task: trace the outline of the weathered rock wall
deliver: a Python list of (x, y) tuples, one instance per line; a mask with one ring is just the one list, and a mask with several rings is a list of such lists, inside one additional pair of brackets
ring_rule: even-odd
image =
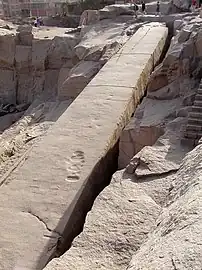
[(66, 29), (56, 31), (55, 28), (45, 29), (47, 28), (37, 29), (33, 29), (29, 26), (21, 26), (16, 30), (0, 29), (0, 103), (32, 103), (37, 96), (42, 95), (47, 99), (58, 94), (60, 99), (74, 99), (84, 88), (95, 75), (113, 54), (117, 52), (121, 47), (129, 38), (124, 30), (128, 27), (127, 23), (117, 23), (110, 20), (105, 20), (93, 25), (83, 27), (81, 32), (69, 33), (65, 33)]
[(167, 123), (175, 117), (183, 117), (187, 119), (190, 110), (193, 103), (194, 99), (202, 73), (202, 61), (201, 40), (202, 30), (201, 26), (202, 18), (197, 18), (189, 17), (184, 20), (178, 20), (174, 21), (174, 32), (177, 33), (172, 39), (170, 47), (163, 61), (154, 71), (151, 75), (149, 81), (147, 88), (147, 95), (136, 111), (134, 117), (121, 134), (119, 148), (119, 168), (121, 169), (127, 166), (133, 156), (139, 152), (145, 145), (153, 145), (160, 136), (164, 133)]
[(175, 175), (171, 183), (169, 191), (166, 199), (164, 208), (156, 223), (156, 228), (151, 234), (148, 241), (143, 244), (133, 258), (128, 269), (135, 270), (148, 268), (149, 269), (163, 270), (178, 269), (197, 270), (201, 269), (202, 262), (201, 249), (202, 236), (201, 231), (201, 223), (202, 219), (201, 210), (201, 206), (202, 202), (201, 197), (201, 161), (202, 146), (198, 145), (194, 150), (189, 153), (183, 161), (178, 172)]
[(68, 246), (73, 238), (81, 231), (86, 212), (90, 209), (95, 196), (106, 183), (111, 173), (115, 170), (113, 156), (114, 146), (119, 138), (120, 133), (143, 94), (149, 75), (160, 56), (167, 36), (167, 27), (157, 24), (149, 24), (139, 30), (129, 41), (118, 54), (111, 58), (100, 72), (82, 92), (78, 98), (72, 103), (51, 129), (45, 138), (40, 141), (25, 158), (17, 169), (7, 176), (0, 188), (0, 208), (1, 216), (0, 225), (2, 232), (2, 244), (0, 266), (2, 270), (6, 270), (22, 268), (35, 269), (42, 269), (51, 257), (66, 250), (64, 244)]
[[(77, 108), (77, 104), (81, 108), (79, 115), (83, 113), (89, 105), (90, 96), (95, 100), (90, 102), (96, 105), (91, 106), (91, 111), (83, 124), (79, 121), (79, 129), (84, 135), (76, 133), (78, 137), (78, 141), (74, 149), (81, 149), (85, 156), (85, 161), (79, 180), (83, 182), (83, 174), (89, 175), (87, 166), (91, 166), (99, 161), (107, 151), (111, 148), (118, 139), (121, 130), (127, 121), (131, 113), (143, 94), (148, 76), (156, 62), (160, 57), (167, 35), (167, 29), (159, 24), (153, 27), (149, 25), (142, 28), (133, 36), (118, 54), (111, 59), (85, 89), (80, 96), (75, 101), (69, 109)], [(94, 243), (95, 252), (88, 253), (78, 258), (79, 251), (73, 248), (68, 252), (60, 260), (55, 260), (47, 266), (47, 269), (63, 269), (64, 266), (68, 269), (87, 269), (99, 267), (102, 265), (103, 269), (121, 269), (121, 259), (123, 260), (123, 253), (119, 256), (119, 248), (115, 251), (113, 255), (118, 256), (120, 260), (118, 264), (110, 259), (112, 254), (108, 258), (107, 262), (110, 262), (110, 266), (105, 262), (104, 266), (102, 259), (105, 255), (106, 248), (105, 245), (109, 244), (103, 234), (102, 244)], [(87, 233), (81, 235), (81, 242), (86, 243), (85, 250), (91, 250), (90, 247), (93, 242), (87, 242), (92, 237)], [(101, 173), (101, 178), (105, 178), (106, 169), (98, 165), (98, 169)], [(76, 213), (72, 212), (73, 215), (69, 224), (66, 228), (66, 232), (68, 232), (70, 224), (76, 220)], [(100, 179), (98, 176), (95, 180), (95, 185), (98, 186)], [(107, 170), (113, 165), (109, 162), (106, 166)], [(113, 223), (113, 217), (109, 215), (108, 220)], [(74, 207), (79, 204), (79, 199), (74, 203)], [(129, 260), (126, 255), (123, 265)], [(114, 203), (117, 204), (117, 199), (114, 195)], [(95, 227), (99, 226), (94, 219)], [(84, 139), (85, 135), (85, 143), (79, 142)], [(103, 252), (99, 253), (102, 245)], [(137, 236), (134, 242), (139, 241)], [(109, 233), (113, 236), (113, 230)], [(152, 209), (153, 205), (147, 206)], [(114, 243), (110, 243), (113, 248)], [(147, 226), (150, 227), (149, 221)], [(126, 208), (130, 207), (127, 204)], [(158, 216), (158, 210), (156, 212)]]
[[(57, 78), (61, 67), (65, 64), (71, 62), (75, 55), (73, 51), (74, 46), (79, 43), (79, 39), (71, 36), (56, 37), (52, 39), (34, 39), (30, 26), (20, 27), (19, 32), (15, 34), (9, 34), (9, 30), (5, 31), (4, 35), (0, 35), (0, 79), (2, 82), (0, 88), (0, 103), (31, 103), (36, 96), (49, 91), (49, 94), (56, 94), (57, 90)], [(48, 87), (47, 83), (51, 77), (52, 79), (51, 83)], [(71, 63), (69, 67), (71, 69), (73, 67), (74, 63)]]

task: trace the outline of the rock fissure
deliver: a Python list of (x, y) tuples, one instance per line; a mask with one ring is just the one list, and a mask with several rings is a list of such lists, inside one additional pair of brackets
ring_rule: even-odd
[(179, 269), (176, 265), (175, 260), (172, 256), (171, 260), (172, 264), (174, 270), (179, 270)]
[[(7, 130), (2, 127), (3, 132), (0, 137), (0, 174), (2, 174), (0, 213), (9, 221), (5, 224), (1, 221), (3, 247), (0, 256), (0, 268), (8, 270), (19, 268), (56, 270), (71, 269), (123, 269), (136, 270), (145, 268), (159, 270), (180, 269), (185, 266), (187, 270), (200, 269), (202, 263), (200, 256), (200, 215), (198, 211), (200, 192), (200, 174), (201, 146), (189, 153), (192, 148), (181, 142), (186, 123), (194, 104), (199, 108), (201, 91), (198, 85), (200, 75), (201, 55), (200, 45), (201, 19), (182, 14), (175, 17), (140, 15), (142, 20), (166, 21), (169, 26), (169, 34), (166, 41), (167, 31), (161, 23), (147, 24), (137, 32), (137, 41), (133, 36), (129, 39), (139, 26), (126, 27), (127, 18), (105, 21), (100, 21), (100, 15), (114, 17), (123, 13), (123, 6), (109, 6), (101, 11), (86, 11), (81, 17), (81, 22), (90, 23), (70, 32), (42, 41), (44, 47), (40, 56), (36, 47), (41, 45), (41, 38), (36, 39), (36, 33), (31, 33), (28, 28), (19, 29), (16, 36), (17, 44), (8, 43), (15, 48), (14, 58), (10, 52), (6, 57), (0, 53), (0, 66), (4, 77), (10, 85), (6, 85), (8, 91), (2, 92), (5, 87), (0, 87), (1, 100), (33, 103), (19, 122)], [(187, 10), (188, 1), (173, 0), (169, 8)], [(24, 211), (26, 218), (22, 215), (16, 216), (16, 209), (27, 209), (27, 205), (31, 211)], [(32, 151), (23, 158), (23, 154), (29, 145), (34, 145)], [(190, 126), (199, 129), (196, 117)], [(13, 238), (17, 247), (13, 253)], [(176, 258), (171, 256), (175, 247)], [(194, 97), (198, 87), (198, 100)], [(42, 138), (52, 125), (44, 140)], [(30, 245), (34, 250), (30, 256)], [(148, 10), (154, 5), (147, 4)], [(23, 243), (17, 239), (27, 239)], [(118, 42), (112, 37), (118, 36)], [(7, 173), (6, 165), (11, 169)], [(197, 239), (199, 244), (193, 245)], [(0, 43), (0, 48), (6, 44)], [(11, 79), (15, 78), (11, 86)], [(18, 163), (21, 155), (23, 159)], [(9, 239), (6, 234), (9, 230)], [(30, 169), (34, 165), (36, 169)]]
[(29, 214), (35, 218), (41, 223), (43, 224), (47, 231), (49, 231), (49, 232), (57, 234), (60, 238), (61, 237), (59, 233), (59, 232), (56, 231), (49, 228), (46, 222), (40, 217), (38, 217), (40, 216), (34, 213), (30, 210), (31, 211), (25, 211), (27, 212), (23, 211), (21, 212), (28, 214)]

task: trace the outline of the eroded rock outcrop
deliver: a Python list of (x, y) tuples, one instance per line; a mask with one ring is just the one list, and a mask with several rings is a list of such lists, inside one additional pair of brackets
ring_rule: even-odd
[(169, 269), (186, 269), (190, 270), (194, 269), (199, 270), (202, 264), (201, 249), (202, 236), (201, 233), (201, 223), (202, 219), (201, 210), (201, 173), (201, 161), (202, 146), (198, 145), (193, 151), (188, 154), (182, 163), (180, 170), (176, 174), (175, 178), (171, 186), (171, 190), (167, 198), (167, 206), (157, 220), (157, 225), (155, 230), (150, 236), (148, 241), (144, 243), (138, 252), (134, 255), (129, 268), (131, 270), (136, 270), (148, 268), (151, 269), (161, 269), (165, 270)]
[[(114, 53), (116, 53), (120, 48), (128, 39), (125, 29), (128, 28), (128, 24), (116, 22), (112, 20), (103, 20), (92, 25), (88, 25), (82, 28), (81, 33), (77, 32), (64, 34), (66, 32), (57, 35), (54, 28), (47, 31), (46, 28), (32, 30), (32, 27), (28, 25), (20, 26), (16, 29), (1, 29), (0, 34), (0, 79), (1, 83), (0, 90), (1, 97), (0, 102), (5, 103), (31, 103), (38, 96), (42, 94), (47, 97), (60, 95), (61, 86), (65, 81), (71, 88), (65, 87), (62, 91), (63, 98), (76, 97), (83, 89), (92, 78)], [(79, 83), (78, 86), (74, 78), (78, 78), (78, 68), (79, 70)], [(87, 68), (87, 70), (81, 68), (84, 64), (83, 59)], [(76, 88), (74, 93), (73, 88)]]
[[(169, 193), (171, 184), (176, 177), (175, 173), (179, 170), (182, 160), (188, 150), (180, 145), (180, 136), (184, 122), (184, 118), (178, 118), (169, 124), (164, 135), (158, 139), (155, 145), (144, 149), (135, 156), (126, 170), (119, 171), (114, 174), (111, 184), (97, 197), (91, 211), (87, 217), (83, 232), (75, 239), (70, 250), (58, 259), (54, 259), (46, 268), (47, 270), (78, 269), (123, 269), (128, 266), (131, 255), (136, 253), (148, 239), (148, 234), (154, 230), (161, 214), (166, 204), (166, 200)], [(139, 260), (144, 261), (142, 256)], [(142, 164), (146, 165), (142, 169)]]
[(153, 228), (155, 221), (159, 215), (162, 208), (154, 202), (146, 193), (143, 189), (140, 188), (129, 179), (120, 179), (118, 174), (116, 174), (113, 179), (109, 187), (107, 187), (97, 199), (92, 210), (88, 215), (86, 220), (84, 232), (76, 238), (70, 250), (60, 258), (46, 267), (47, 270), (52, 269), (56, 270), (69, 269), (81, 269), (85, 270), (92, 269), (112, 269), (116, 270), (125, 268), (129, 263), (131, 257), (141, 244), (147, 237), (148, 232)]
[(125, 128), (120, 138), (119, 151), (119, 168), (123, 168), (126, 167), (132, 157), (137, 153), (145, 146), (152, 146), (160, 136), (164, 133), (167, 123), (176, 117), (183, 117), (187, 118), (192, 106), (202, 72), (201, 60), (202, 58), (202, 52), (200, 48), (202, 31), (200, 18), (189, 18), (178, 25), (178, 34), (172, 38), (170, 47), (163, 61), (154, 71), (151, 75), (149, 81), (147, 88), (147, 96), (136, 110), (135, 114), (130, 122)]

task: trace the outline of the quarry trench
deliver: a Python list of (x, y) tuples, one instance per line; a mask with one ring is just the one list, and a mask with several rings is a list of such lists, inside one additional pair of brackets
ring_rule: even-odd
[[(80, 213), (80, 215), (73, 215), (73, 220), (70, 219), (66, 226), (63, 234), (61, 235), (55, 252), (49, 261), (50, 261), (54, 258), (57, 258), (61, 256), (71, 248), (71, 245), (74, 240), (83, 230), (85, 223), (86, 217), (88, 213), (92, 209), (94, 202), (97, 197), (110, 183), (113, 175), (118, 169), (119, 143), (119, 138), (116, 143), (106, 154), (95, 166), (88, 178), (88, 182), (84, 190), (83, 190), (77, 206), (74, 211)], [(171, 40), (173, 35), (173, 23), (167, 24), (168, 30), (168, 35), (167, 37), (159, 59), (153, 67), (153, 69), (162, 62), (165, 56), (170, 45)], [(142, 101), (147, 94), (147, 87), (146, 85), (144, 93), (140, 99), (139, 103), (135, 104), (135, 108), (140, 105)], [(123, 128), (127, 125), (130, 120), (130, 116), (123, 127)], [(131, 113), (131, 117), (134, 115), (135, 111)], [(70, 229), (74, 226), (74, 230)], [(78, 217), (75, 220), (75, 216)]]
[[(119, 117), (118, 128), (112, 134), (104, 148), (100, 148), (101, 153), (103, 153), (100, 158), (100, 153), (94, 156), (96, 162), (86, 176), (74, 199), (72, 200), (59, 223), (62, 223), (54, 229), (50, 229), (50, 231), (54, 235), (56, 231), (59, 236), (56, 244), (46, 243), (44, 250), (37, 263), (37, 269), (42, 269), (50, 260), (63, 254), (69, 249), (74, 238), (82, 232), (85, 222), (86, 214), (90, 211), (95, 199), (106, 186), (110, 184), (111, 177), (118, 167), (118, 143), (121, 129), (123, 129), (128, 122), (136, 107), (138, 105), (145, 94), (146, 84), (149, 75), (155, 66), (162, 60), (163, 56), (166, 52), (171, 36), (166, 37), (166, 30), (162, 37), (162, 44), (167, 44), (160, 48), (161, 53), (154, 57), (153, 52), (152, 53), (152, 66), (149, 65), (148, 71), (146, 68), (146, 75), (142, 81), (138, 81), (136, 90), (142, 93), (137, 97), (136, 95), (129, 98), (129, 102), (123, 103), (128, 105), (123, 109), (120, 105), (116, 110), (120, 108), (124, 111), (120, 122), (120, 116), (116, 117), (116, 122)], [(2, 178), (2, 185), (4, 184), (9, 185), (17, 176), (19, 171), (25, 166), (29, 159), (32, 164), (34, 156), (42, 157), (44, 153), (42, 152), (38, 155), (36, 150), (34, 150), (34, 154), (27, 152), (18, 159), (10, 171), (6, 172)], [(78, 98), (71, 105), (65, 112), (66, 114), (62, 119), (66, 118), (70, 109), (70, 114), (69, 119), (73, 116), (74, 106), (78, 106), (80, 102), (79, 98), (93, 88), (97, 87), (104, 86), (103, 77), (99, 83), (99, 73), (84, 90)], [(63, 120), (59, 119), (51, 129), (50, 134), (50, 139), (57, 134), (57, 129), (63, 132), (60, 128), (60, 124), (66, 126), (68, 122), (62, 124)], [(43, 138), (33, 138), (26, 145), (31, 148), (36, 143), (36, 148), (43, 144)], [(47, 219), (39, 216), (41, 215), (33, 213), (34, 216), (43, 221), (47, 228), (51, 227), (44, 221)], [(112, 57), (112, 66), (110, 60), (108, 64), (110, 69), (113, 65), (117, 66), (117, 60), (115, 55), (115, 63)], [(52, 152), (51, 148), (57, 150), (54, 145), (50, 145), (50, 152), (48, 151), (47, 156)], [(121, 53), (117, 58), (125, 57), (125, 53)], [(72, 149), (73, 153), (77, 153), (77, 146)], [(38, 177), (33, 172), (30, 179)], [(126, 45), (126, 55), (130, 53)], [(111, 87), (108, 81), (107, 83), (107, 88)], [(64, 139), (63, 147), (67, 144)], [(57, 175), (53, 171), (53, 178)], [(47, 255), (47, 246), (49, 251), (48, 257)], [(48, 144), (52, 140), (47, 139)], [(51, 163), (50, 166), (54, 166), (50, 158)], [(42, 166), (38, 166), (39, 172)], [(125, 87), (131, 88), (130, 84)], [(106, 65), (106, 73), (107, 71), (108, 66)], [(98, 82), (96, 82), (96, 77), (98, 78)], [(141, 31), (139, 31), (140, 36), (141, 38)], [(74, 116), (72, 123), (75, 121)], [(158, 46), (156, 42), (154, 46)], [(102, 74), (103, 70), (101, 70), (101, 78)], [(104, 78), (107, 74), (103, 74)], [(116, 95), (116, 91), (114, 91), (115, 97)], [(139, 38), (138, 33), (136, 38)], [(61, 231), (60, 227), (64, 228)], [(53, 247), (50, 249), (50, 244)], [(69, 178), (74, 179), (73, 176)], [(95, 136), (93, 135), (91, 139)]]

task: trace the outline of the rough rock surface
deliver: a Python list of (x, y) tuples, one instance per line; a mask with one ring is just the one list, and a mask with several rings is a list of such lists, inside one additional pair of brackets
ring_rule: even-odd
[(178, 98), (171, 100), (161, 100), (161, 101), (148, 98), (145, 98), (141, 104), (137, 109), (134, 116), (130, 122), (125, 128), (122, 133), (120, 138), (119, 149), (119, 168), (124, 168), (129, 162), (132, 157), (141, 150), (144, 146), (148, 145), (153, 145), (156, 141), (164, 132), (164, 128), (167, 122), (170, 115), (175, 114), (176, 110), (180, 107), (181, 100)]
[(19, 112), (15, 114), (8, 114), (0, 118), (1, 130), (5, 129), (0, 136), (0, 176), (2, 177), (4, 172), (10, 167), (12, 167), (18, 159), (23, 155), (26, 150), (30, 148), (33, 143), (36, 143), (37, 139), (44, 135), (46, 132), (70, 104), (71, 100), (61, 102), (53, 100), (51, 101), (44, 101), (36, 99), (26, 112)]
[(190, 106), (193, 104), (194, 98), (202, 73), (202, 60), (201, 41), (202, 29), (201, 25), (202, 19), (190, 17), (178, 26), (179, 31), (172, 39), (170, 47), (162, 63), (157, 67), (151, 75), (149, 81), (147, 88), (147, 95), (136, 111), (134, 116), (130, 122), (125, 128), (120, 138), (119, 151), (119, 168), (123, 168), (127, 166), (131, 158), (145, 146), (153, 145), (160, 135), (161, 136), (167, 123), (175, 117), (187, 117), (190, 110)]
[(135, 184), (129, 179), (123, 179), (119, 178), (119, 174), (115, 174), (111, 184), (99, 195), (94, 204), (93, 208), (87, 217), (85, 225), (84, 232), (76, 238), (70, 250), (59, 259), (57, 259), (50, 263), (46, 268), (46, 270), (79, 269), (87, 270), (92, 269), (101, 269), (105, 270), (109, 269), (120, 270), (125, 268), (129, 264), (131, 257), (141, 244), (147, 237), (148, 232), (152, 229), (155, 222), (160, 213), (161, 209), (146, 193), (146, 192)]
[(82, 14), (80, 18), (80, 22), (79, 24), (80, 26), (92, 24), (100, 20), (100, 14), (98, 10), (85, 10)]
[[(133, 120), (124, 131), (122, 136), (129, 137), (132, 129), (133, 138), (125, 152), (128, 160), (123, 166), (128, 165), (125, 170), (116, 172), (110, 185), (98, 196), (92, 209), (87, 217), (83, 232), (74, 241), (71, 248), (60, 258), (52, 260), (45, 269), (49, 270), (79, 269), (120, 269), (141, 270), (145, 269), (174, 270), (201, 270), (201, 228), (202, 214), (201, 207), (201, 181), (202, 145), (198, 146), (183, 159), (185, 155), (190, 149), (180, 143), (189, 110), (193, 103), (198, 80), (201, 76), (201, 19), (183, 21), (176, 26), (177, 35), (173, 40), (170, 48), (162, 64), (156, 68), (150, 79), (147, 96), (135, 114)], [(57, 204), (52, 213), (56, 217), (51, 223), (51, 216), (46, 214), (49, 207), (53, 208), (53, 202), (48, 201), (43, 188), (46, 184), (46, 172), (42, 169), (45, 185), (38, 189), (37, 183), (42, 184), (41, 177), (24, 164), (28, 158), (23, 153), (20, 157), (19, 149), (28, 150), (57, 118), (69, 104), (71, 100), (64, 102), (47, 102), (36, 106), (32, 105), (23, 118), (0, 136), (0, 167), (3, 200), (0, 209), (1, 216), (5, 215), (5, 210), (8, 209), (7, 221), (1, 228), (2, 232), (9, 230), (9, 234), (3, 233), (1, 241), (7, 245), (0, 253), (0, 268), (8, 270), (8, 265), (20, 267), (27, 264), (28, 268), (33, 264), (32, 258), (46, 241), (45, 237), (50, 237), (51, 247), (44, 250), (46, 256), (57, 245), (56, 241), (61, 237), (55, 229), (54, 222), (60, 210), (67, 205), (59, 200), (62, 192), (67, 190), (59, 190), (58, 183), (51, 187), (50, 193), (54, 195), (58, 193), (55, 202)], [(29, 29), (19, 29), (20, 34), (15, 47), (15, 67), (12, 71), (16, 76), (19, 89), (31, 88), (33, 94), (17, 94), (17, 100), (33, 100), (37, 93), (52, 91), (57, 94), (58, 88), (63, 88), (68, 97), (75, 97), (92, 77), (97, 66), (101, 66), (119, 47), (126, 38), (124, 29), (119, 35), (117, 42), (107, 27), (106, 34), (99, 33), (92, 27), (90, 31), (96, 32), (93, 36), (93, 45), (90, 49), (85, 39), (78, 46), (59, 43), (46, 42), (44, 58), (37, 55), (33, 58), (33, 37)], [(52, 153), (55, 153), (56, 145), (52, 144), (45, 151), (50, 163), (55, 166)], [(19, 165), (25, 168), (26, 177), (17, 169), (13, 178), (6, 175)], [(31, 243), (26, 239), (35, 234), (39, 230), (41, 234), (36, 244), (35, 239)], [(9, 250), (14, 248), (16, 257), (23, 260), (12, 261)], [(23, 220), (31, 230), (22, 231), (19, 225)], [(71, 87), (79, 78), (79, 88), (72, 94)], [(64, 172), (58, 165), (54, 182)], [(26, 251), (22, 250), (22, 241), (14, 241), (17, 233), (22, 240)], [(31, 259), (27, 263), (28, 255), (30, 245), (33, 249)], [(4, 66), (9, 72), (11, 60), (5, 61)], [(81, 37), (86, 36), (87, 27), (83, 27)], [(69, 164), (71, 177), (77, 177)], [(28, 78), (28, 70), (32, 72), (30, 84)], [(30, 173), (34, 173), (31, 178), (34, 183), (28, 181)], [(18, 189), (13, 185), (13, 181), (17, 181)], [(95, 125), (99, 129), (98, 116)], [(67, 59), (70, 54), (75, 60)], [(33, 61), (37, 64), (32, 71)], [(103, 42), (101, 36), (110, 43)], [(77, 167), (80, 161), (73, 163)], [(37, 168), (44, 165), (39, 162)], [(27, 85), (21, 87), (25, 80)], [(69, 161), (75, 158), (74, 153)], [(120, 142), (125, 144), (125, 138)], [(65, 151), (61, 146), (60, 152)], [(67, 135), (64, 142), (65, 149)], [(62, 141), (62, 136), (57, 140)], [(119, 31), (123, 27), (119, 25)], [(132, 146), (132, 152), (128, 151)], [(132, 260), (127, 268), (133, 254)], [(11, 200), (15, 196), (15, 201)]]
[(201, 63), (200, 59), (202, 56), (202, 52), (200, 48), (202, 31), (201, 24), (202, 20), (198, 18), (190, 18), (190, 21), (186, 22), (186, 24), (181, 26), (182, 28), (176, 36), (172, 39), (170, 47), (161, 65), (156, 68), (151, 77), (148, 86), (148, 92), (152, 92), (162, 88), (176, 81), (180, 81), (184, 76), (194, 77), (195, 79), (200, 78), (201, 70)]
[(59, 99), (72, 99), (76, 98), (85, 87), (90, 81), (97, 73), (100, 69), (102, 65), (98, 62), (94, 61), (80, 61), (76, 66), (69, 71), (67, 79), (61, 84), (59, 89), (58, 90), (58, 95)]
[(183, 11), (188, 11), (190, 8), (191, 4), (189, 0), (173, 0), (172, 3), (172, 4), (180, 10)]
[[(153, 66), (158, 60), (165, 43), (168, 32), (167, 28), (161, 24), (148, 24), (137, 32), (124, 47), (122, 53), (115, 56), (104, 66), (101, 73), (96, 76), (75, 100), (52, 127), (47, 136), (40, 140), (40, 135), (32, 150), (28, 149), (9, 169), (2, 177), (1, 182), (0, 210), (1, 214), (2, 249), (1, 256), (5, 257), (1, 262), (0, 268), (7, 270), (18, 268), (42, 269), (51, 258), (61, 253), (74, 237), (81, 230), (83, 220), (93, 200), (104, 184), (103, 179), (107, 183), (115, 165), (112, 157), (117, 150), (116, 145), (122, 128), (134, 109), (133, 95), (136, 95), (136, 103), (142, 97), (147, 81), (147, 77), (151, 73)], [(15, 132), (4, 132), (5, 140), (1, 140), (4, 146), (12, 147), (8, 149), (2, 148), (2, 157), (9, 161), (8, 155), (12, 156), (12, 151), (19, 145), (21, 149), (25, 141), (34, 142), (33, 137), (37, 136), (37, 127), (35, 131), (33, 124), (40, 121), (40, 126), (48, 122), (45, 112), (50, 110), (42, 103), (32, 115), (28, 115), (28, 119), (21, 119), (20, 125), (11, 127)], [(140, 54), (132, 49), (136, 48), (137, 40), (147, 48), (147, 54)], [(108, 151), (113, 148), (113, 152), (108, 155)], [(124, 87), (120, 87), (120, 79)], [(5, 144), (10, 134), (10, 140)], [(126, 69), (123, 74), (123, 65)], [(54, 116), (55, 110), (51, 110)], [(104, 158), (107, 154), (107, 162)], [(33, 163), (37, 170), (33, 169)], [(110, 75), (113, 69), (113, 76)]]
[[(70, 250), (65, 253), (61, 258), (52, 260), (45, 269), (50, 270), (77, 269), (126, 269), (132, 254), (136, 254), (148, 238), (148, 233), (152, 232), (158, 221), (170, 191), (170, 186), (175, 177), (175, 172), (179, 170), (180, 164), (188, 149), (181, 146), (180, 139), (181, 127), (185, 121), (184, 118), (178, 118), (169, 124), (165, 133), (157, 142), (155, 145), (149, 148), (145, 148), (133, 158), (135, 159), (140, 158), (147, 158), (147, 166), (151, 169), (142, 171), (139, 165), (134, 167), (133, 159), (129, 167), (135, 169), (131, 172), (128, 167), (126, 170), (116, 172), (113, 177), (111, 183), (97, 198), (90, 213), (88, 214), (83, 232), (75, 239)], [(157, 158), (152, 159), (152, 155)], [(142, 178), (138, 178), (140, 173)]]
[(75, 52), (77, 56), (80, 60), (97, 61), (101, 58), (103, 53), (105, 53), (106, 50), (108, 45), (115, 43), (115, 42), (121, 45), (123, 45), (128, 39), (128, 38), (124, 31), (127, 25), (126, 22), (124, 25), (122, 22), (118, 22), (111, 20), (104, 20), (93, 25), (85, 26), (82, 30), (81, 32), (82, 38), (81, 42), (76, 46), (75, 47)]
[(129, 164), (126, 168), (126, 172), (134, 174), (138, 178), (144, 178), (148, 176), (152, 176), (159, 175), (167, 173), (178, 170), (182, 159), (187, 150), (186, 147), (185, 151), (181, 145), (180, 140), (183, 135), (183, 127), (186, 123), (186, 119), (182, 117), (178, 117), (172, 121), (170, 121), (165, 129), (165, 134), (160, 137), (153, 146), (146, 146), (138, 153), (132, 158)]
[(172, 184), (171, 189), (167, 198), (167, 206), (159, 217), (157, 221), (156, 229), (151, 234), (148, 241), (143, 244), (139, 251), (134, 255), (132, 260), (128, 269), (133, 270), (146, 269), (161, 269), (165, 270), (176, 269), (186, 269), (190, 270), (194, 269), (199, 270), (201, 269), (202, 261), (201, 251), (202, 236), (201, 232), (202, 228), (202, 215), (201, 206), (202, 202), (201, 183), (201, 160), (202, 146), (198, 145), (193, 151), (188, 154), (182, 163), (180, 170), (176, 173), (175, 178)]
[[(0, 90), (0, 102), (5, 103), (9, 102), (18, 103), (31, 103), (37, 97), (42, 94), (50, 97), (50, 85), (53, 85), (52, 95), (58, 95), (58, 87), (71, 76), (69, 79), (71, 88), (82, 86), (80, 89), (76, 89), (75, 93), (81, 92), (85, 86), (102, 66), (106, 63), (111, 56), (117, 52), (120, 48), (129, 38), (125, 31), (131, 23), (125, 22), (116, 22), (116, 20), (104, 20), (82, 28), (81, 33), (77, 32), (73, 33), (68, 33), (67, 29), (62, 30), (55, 27), (50, 28), (44, 27), (33, 29), (29, 26), (20, 26), (17, 30), (14, 25), (8, 29), (0, 29), (0, 79), (1, 83)], [(93, 72), (85, 72), (80, 75), (78, 86), (75, 81), (75, 76), (71, 74), (78, 68), (77, 64), (82, 60), (100, 62), (97, 66), (97, 71), (93, 67)], [(51, 78), (51, 83), (48, 82)], [(69, 73), (72, 68), (73, 70)]]

